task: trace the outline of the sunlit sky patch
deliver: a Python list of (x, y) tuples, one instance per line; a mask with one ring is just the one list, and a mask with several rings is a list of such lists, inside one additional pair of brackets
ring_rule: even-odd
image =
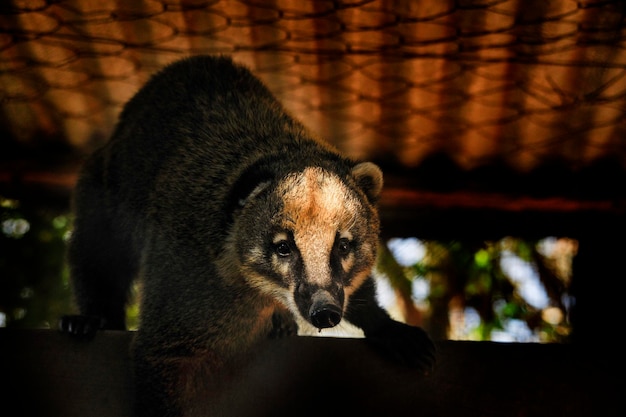
[(500, 265), (502, 269), (509, 278), (516, 286), (519, 293), (530, 305), (538, 309), (542, 309), (548, 307), (549, 303), (549, 299), (543, 286), (540, 281), (535, 266), (528, 262), (523, 260), (509, 250), (503, 250), (501, 256)]

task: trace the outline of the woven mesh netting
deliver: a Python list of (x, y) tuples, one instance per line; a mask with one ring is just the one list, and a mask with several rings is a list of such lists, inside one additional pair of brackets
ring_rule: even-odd
[(252, 67), (288, 109), (314, 131), (353, 157), (386, 161), (413, 168), (433, 154), (444, 154), (465, 170), (499, 162), (522, 172), (533, 169), (547, 160), (558, 160), (575, 170), (600, 160), (611, 159), (626, 167), (625, 117), (626, 67), (624, 8), (622, 1), (555, 0), (479, 1), (410, 0), (366, 1), (176, 1), (11, 0), (0, 3), (0, 125), (5, 149), (36, 149), (61, 144), (84, 154), (108, 138), (121, 107), (155, 70), (174, 60), (190, 54), (225, 53)]

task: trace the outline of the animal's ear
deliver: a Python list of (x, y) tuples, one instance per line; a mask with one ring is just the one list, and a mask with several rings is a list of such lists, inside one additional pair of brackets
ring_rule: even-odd
[(271, 181), (263, 181), (259, 183), (246, 195), (241, 196), (237, 202), (239, 207), (243, 207), (251, 200), (261, 193), (270, 186)]
[(232, 222), (232, 216), (249, 202), (270, 188), (273, 178), (271, 171), (266, 165), (266, 161), (261, 160), (248, 167), (239, 177), (230, 190), (226, 203), (225, 211), (229, 216)]
[(375, 164), (371, 162), (363, 162), (354, 166), (352, 170), (352, 174), (357, 184), (363, 191), (371, 202), (374, 203), (378, 200), (383, 184), (383, 175), (381, 169)]

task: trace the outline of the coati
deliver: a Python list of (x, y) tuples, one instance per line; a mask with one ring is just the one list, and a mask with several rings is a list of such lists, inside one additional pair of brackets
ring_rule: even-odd
[(79, 315), (63, 317), (61, 327), (72, 334), (89, 334), (98, 329), (125, 329), (125, 307), (133, 279), (142, 278), (140, 321), (133, 345), (138, 415), (145, 416), (179, 416), (197, 408), (196, 403), (256, 350), (256, 346), (267, 338), (332, 328), (344, 320), (362, 329), (367, 341), (393, 360), (418, 369), (428, 369), (434, 360), (433, 345), (424, 330), (392, 320), (375, 299), (375, 282), (370, 275), (377, 252), (379, 221), (376, 205), (383, 183), (381, 170), (371, 162), (353, 162), (317, 138), (287, 112), (257, 77), (227, 56), (195, 56), (176, 61), (155, 74), (124, 107), (110, 141), (86, 161), (74, 193), (75, 223), (67, 255)]

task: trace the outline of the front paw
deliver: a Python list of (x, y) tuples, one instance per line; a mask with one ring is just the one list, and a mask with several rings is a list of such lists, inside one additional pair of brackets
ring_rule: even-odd
[(73, 336), (81, 337), (90, 339), (94, 337), (97, 331), (103, 329), (105, 326), (105, 320), (98, 316), (76, 315), (64, 315), (59, 321), (59, 330), (64, 333), (67, 333)]
[(278, 310), (273, 313), (272, 318), (272, 328), (269, 337), (274, 339), (279, 338), (288, 337), (297, 335), (298, 330), (298, 326), (293, 317), (289, 312), (280, 310)]
[(432, 371), (435, 361), (435, 346), (428, 335), (423, 329), (392, 320), (372, 332), (366, 334), (366, 341), (383, 356), (392, 361), (401, 365), (416, 369), (426, 374)]

